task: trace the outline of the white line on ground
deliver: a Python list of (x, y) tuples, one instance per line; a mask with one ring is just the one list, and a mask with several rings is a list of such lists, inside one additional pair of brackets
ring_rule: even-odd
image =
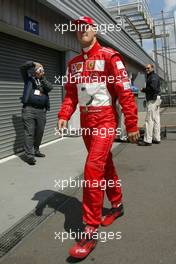
[[(12, 155), (2, 159), (0, 159), (0, 164), (1, 164), (8, 161), (18, 157), (20, 155), (24, 153), (25, 152), (21, 152), (15, 155)], [(62, 140), (67, 138), (60, 138), (55, 140), (42, 144), (40, 147), (42, 148), (52, 144), (57, 143), (57, 142)]]

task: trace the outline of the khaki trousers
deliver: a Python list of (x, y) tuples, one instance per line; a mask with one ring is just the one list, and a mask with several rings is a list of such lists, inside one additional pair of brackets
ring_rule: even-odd
[(160, 96), (157, 96), (157, 99), (155, 100), (148, 101), (146, 107), (147, 107), (147, 111), (145, 121), (145, 130), (144, 141), (148, 143), (152, 143), (152, 140), (159, 141), (161, 140), (160, 135), (160, 107), (161, 101)]

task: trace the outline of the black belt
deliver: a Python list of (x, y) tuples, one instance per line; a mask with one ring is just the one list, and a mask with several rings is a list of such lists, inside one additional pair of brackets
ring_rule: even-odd
[(27, 104), (23, 105), (23, 108), (28, 107), (26, 106), (32, 107), (38, 109), (43, 109), (47, 107), (43, 106), (39, 106), (30, 104)]

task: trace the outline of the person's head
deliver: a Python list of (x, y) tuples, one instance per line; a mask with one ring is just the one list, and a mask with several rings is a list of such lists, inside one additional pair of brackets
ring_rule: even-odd
[(35, 68), (34, 75), (37, 79), (41, 79), (44, 75), (44, 69), (42, 65), (40, 65), (40, 66)]
[(96, 32), (94, 22), (90, 17), (82, 17), (74, 21), (74, 23), (76, 26), (76, 32), (77, 38), (80, 43), (82, 48), (88, 47), (92, 45), (96, 40)]
[(148, 64), (145, 66), (145, 70), (146, 74), (149, 74), (154, 71), (154, 65), (152, 64)]

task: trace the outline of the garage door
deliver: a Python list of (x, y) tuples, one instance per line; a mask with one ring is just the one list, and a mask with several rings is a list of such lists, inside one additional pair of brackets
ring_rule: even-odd
[[(63, 73), (64, 57), (64, 53), (21, 39), (5, 34), (0, 32), (0, 158), (8, 156), (21, 151), (23, 144), (23, 128), (21, 118), (21, 106), (20, 99), (23, 89), (23, 84), (19, 70), (19, 66), (27, 60), (37, 61), (43, 64), (45, 69), (47, 78), (54, 84), (55, 76)], [(55, 139), (54, 130), (57, 120), (57, 111), (61, 104), (63, 97), (63, 91), (62, 86), (54, 85), (54, 90), (50, 93), (51, 111), (47, 113), (47, 122), (43, 142), (47, 142)]]

